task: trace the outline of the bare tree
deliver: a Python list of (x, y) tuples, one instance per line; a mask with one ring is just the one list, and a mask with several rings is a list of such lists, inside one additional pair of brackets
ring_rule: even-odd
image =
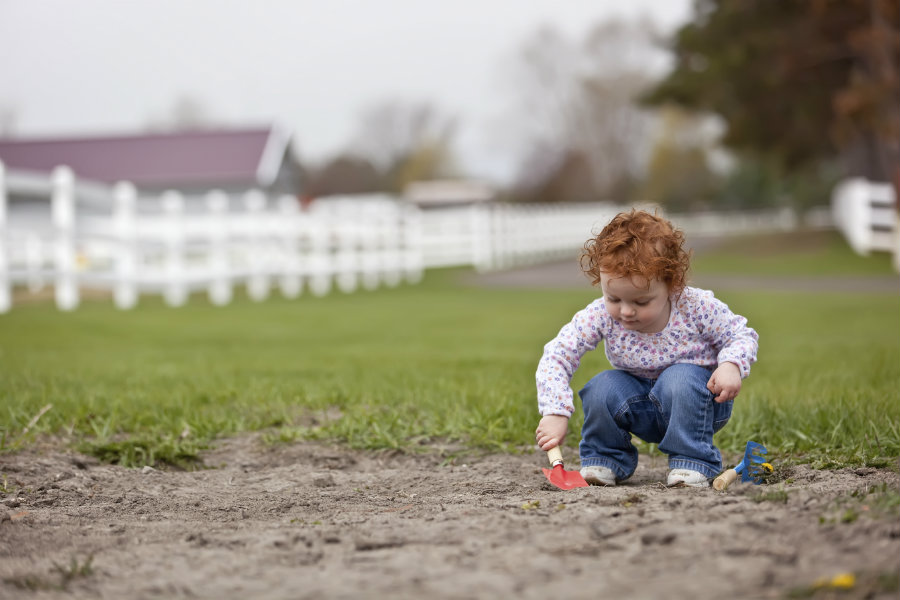
[(15, 135), (18, 118), (18, 112), (14, 106), (10, 105), (0, 105), (0, 137), (12, 137)]
[(169, 109), (161, 118), (153, 117), (148, 122), (147, 129), (151, 131), (177, 131), (210, 129), (216, 125), (216, 120), (206, 103), (201, 100), (186, 94), (182, 94), (175, 99)]
[[(664, 206), (667, 210), (680, 211), (707, 208), (711, 203), (716, 184), (716, 174), (713, 168), (722, 126), (715, 127), (716, 123), (709, 117), (686, 111), (674, 105), (665, 105), (660, 110), (660, 125), (647, 168), (641, 191), (643, 200)], [(725, 167), (725, 157), (719, 157), (720, 169)]]
[(348, 155), (339, 155), (328, 162), (320, 168), (311, 170), (307, 173), (306, 192), (311, 197), (334, 194), (353, 194), (383, 191), (383, 177), (371, 162), (359, 157)]
[[(518, 183), (527, 187), (541, 184), (532, 180), (541, 173), (554, 173), (571, 162), (572, 156), (578, 156), (590, 173), (591, 190), (582, 190), (575, 196), (585, 199), (622, 192), (622, 183), (636, 179), (646, 163), (650, 148), (651, 116), (637, 106), (634, 99), (649, 85), (660, 58), (652, 26), (647, 21), (633, 22), (614, 21), (598, 25), (580, 42), (573, 42), (551, 28), (542, 28), (526, 41), (513, 68), (513, 82), (519, 94), (522, 117), (516, 124), (521, 130), (527, 157)], [(579, 179), (585, 181), (584, 168), (579, 168)]]
[(390, 190), (400, 192), (411, 181), (447, 176), (453, 173), (453, 144), (456, 131), (456, 122), (454, 118), (443, 115), (436, 107), (426, 102), (407, 102), (396, 100), (386, 100), (366, 108), (361, 115), (357, 131), (350, 144), (350, 153), (363, 157), (378, 167), (385, 174)]

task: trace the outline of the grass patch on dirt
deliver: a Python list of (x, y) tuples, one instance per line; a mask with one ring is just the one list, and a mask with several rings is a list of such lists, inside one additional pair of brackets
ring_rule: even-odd
[(807, 586), (798, 587), (788, 591), (786, 597), (790, 599), (812, 599), (829, 600), (846, 597), (855, 598), (869, 598), (884, 597), (900, 590), (900, 575), (892, 572), (862, 572), (858, 573), (844, 572), (829, 578), (822, 578)]
[[(216, 437), (263, 429), (271, 441), (305, 439), (337, 441), (355, 448), (415, 450), (446, 446), (509, 451), (530, 447), (538, 418), (533, 375), (544, 344), (594, 296), (592, 290), (471, 289), (457, 285), (455, 271), (433, 271), (419, 286), (290, 301), (276, 297), (258, 305), (242, 297), (220, 309), (199, 298), (175, 310), (147, 298), (134, 310), (120, 313), (107, 302), (91, 301), (72, 313), (62, 313), (46, 302), (17, 307), (0, 318), (0, 451), (14, 450), (42, 435), (58, 436), (104, 460), (131, 466), (150, 464), (188, 465), (197, 452)], [(718, 294), (735, 311), (745, 315), (761, 335), (760, 361), (740, 394), (731, 423), (716, 437), (721, 449), (736, 456), (750, 439), (766, 444), (772, 455), (807, 461), (820, 466), (895, 464), (900, 452), (900, 351), (898, 299), (891, 295), (756, 292)], [(587, 355), (572, 384), (576, 391), (595, 373), (608, 367), (601, 350)], [(567, 445), (576, 446), (582, 416), (573, 417)]]
[(48, 575), (40, 574), (30, 574), (17, 577), (4, 578), (6, 582), (18, 588), (32, 592), (43, 591), (66, 591), (72, 581), (92, 576), (94, 572), (92, 564), (94, 555), (90, 555), (82, 561), (75, 556), (71, 557), (69, 564), (65, 565), (54, 564), (53, 573)]
[(862, 517), (877, 519), (889, 519), (896, 520), (900, 515), (900, 492), (895, 488), (884, 484), (855, 490), (846, 496), (838, 498), (827, 514), (820, 517), (820, 524), (851, 523)]

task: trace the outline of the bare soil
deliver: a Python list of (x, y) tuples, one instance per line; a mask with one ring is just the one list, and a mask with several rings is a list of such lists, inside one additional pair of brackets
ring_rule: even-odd
[[(898, 469), (813, 470), (805, 466), (775, 467), (778, 481), (758, 486), (738, 482), (725, 491), (665, 488), (665, 457), (644, 455), (634, 478), (615, 488), (590, 487), (564, 491), (552, 487), (542, 475), (543, 454), (460, 456), (368, 453), (317, 444), (263, 445), (256, 435), (224, 440), (202, 457), (207, 468), (188, 472), (121, 468), (51, 446), (0, 456), (0, 599), (242, 598), (567, 598), (897, 598), (900, 569), (900, 519), (882, 500), (897, 497)], [(844, 573), (856, 574), (851, 586), (841, 589)]]

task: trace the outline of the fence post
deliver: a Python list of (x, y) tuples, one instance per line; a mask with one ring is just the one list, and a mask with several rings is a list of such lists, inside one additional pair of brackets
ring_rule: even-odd
[(163, 193), (161, 198), (162, 208), (166, 216), (165, 245), (165, 279), (163, 294), (164, 299), (167, 304), (174, 307), (181, 306), (186, 303), (188, 295), (185, 278), (185, 229), (183, 220), (184, 206), (184, 199), (179, 192), (171, 190)]
[(360, 259), (363, 287), (367, 290), (373, 290), (377, 288), (382, 280), (384, 267), (383, 228), (383, 212), (376, 202), (367, 202), (360, 207), (356, 218), (363, 222), (360, 249)]
[(510, 253), (509, 244), (508, 226), (509, 206), (504, 204), (495, 206), (492, 225), (493, 229), (492, 236), (494, 240), (494, 267), (501, 269), (508, 267), (510, 263), (509, 257)]
[(300, 278), (300, 246), (301, 226), (298, 201), (296, 197), (288, 195), (283, 195), (278, 198), (279, 229), (278, 234), (281, 239), (281, 265), (278, 283), (281, 294), (286, 298), (292, 299), (298, 297), (302, 290), (302, 282)]
[(424, 266), (424, 251), (422, 245), (422, 220), (421, 211), (417, 206), (410, 204), (402, 204), (400, 208), (401, 212), (401, 223), (402, 267), (405, 281), (412, 284), (420, 282), (423, 278)]
[(334, 260), (337, 286), (343, 293), (354, 293), (359, 287), (360, 255), (359, 245), (360, 241), (359, 205), (348, 201), (338, 200), (331, 213), (334, 218), (334, 230), (336, 237), (335, 255)]
[(858, 177), (841, 182), (832, 193), (832, 206), (834, 222), (842, 233), (853, 250), (859, 255), (867, 255), (870, 250), (871, 240), (870, 219), (869, 215), (870, 209), (867, 192), (868, 182)]
[(229, 268), (227, 238), (229, 226), (227, 214), (228, 208), (228, 198), (222, 190), (213, 190), (206, 194), (206, 206), (209, 212), (210, 237), (209, 258), (210, 280), (208, 288), (208, 296), (211, 303), (217, 306), (227, 305), (231, 300), (233, 295), (232, 285)]
[(52, 171), (52, 195), (51, 202), (52, 220), (54, 228), (55, 300), (58, 308), (65, 311), (74, 310), (79, 305), (79, 292), (76, 281), (75, 266), (74, 224), (75, 218), (74, 175), (71, 169), (65, 166), (59, 166)]
[(471, 261), (473, 266), (477, 271), (482, 272), (490, 269), (492, 261), (491, 258), (491, 244), (490, 215), (487, 207), (477, 204), (470, 205), (470, 218), (472, 253)]
[(11, 308), (12, 301), (11, 284), (11, 279), (9, 273), (9, 261), (7, 255), (7, 245), (8, 241), (7, 228), (7, 207), (8, 199), (4, 164), (0, 160), (0, 313), (8, 312)]
[(892, 254), (893, 252), (892, 262), (895, 272), (900, 273), (900, 214), (895, 213), (894, 220), (893, 243)]
[(396, 200), (390, 200), (383, 203), (385, 215), (382, 225), (382, 239), (383, 255), (382, 267), (383, 271), (382, 278), (387, 287), (395, 287), (400, 284), (402, 277), (401, 232), (401, 217), (400, 208)]
[(248, 242), (246, 247), (249, 272), (247, 283), (247, 292), (250, 298), (255, 301), (262, 301), (268, 297), (270, 289), (270, 282), (267, 264), (267, 247), (268, 241), (266, 229), (266, 197), (258, 190), (250, 190), (243, 196), (244, 204), (247, 211)]
[(331, 239), (333, 226), (331, 217), (319, 209), (314, 214), (310, 214), (309, 229), (309, 251), (308, 262), (310, 274), (309, 286), (312, 293), (316, 296), (324, 296), (331, 290), (333, 269), (331, 258)]
[(36, 293), (43, 289), (46, 284), (44, 273), (45, 255), (45, 243), (37, 233), (29, 232), (26, 236), (24, 242), (24, 255), (26, 275), (26, 282), (29, 292)]
[(115, 185), (113, 192), (114, 198), (114, 212), (113, 216), (115, 231), (117, 238), (117, 251), (115, 257), (114, 303), (118, 309), (129, 309), (135, 306), (138, 298), (136, 276), (136, 248), (138, 244), (136, 237), (136, 188), (129, 182), (120, 182)]

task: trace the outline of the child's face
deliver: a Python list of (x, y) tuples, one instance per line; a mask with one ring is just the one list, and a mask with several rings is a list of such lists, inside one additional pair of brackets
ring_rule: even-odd
[(663, 330), (668, 323), (670, 308), (668, 288), (666, 284), (656, 279), (652, 280), (648, 288), (646, 279), (617, 277), (601, 272), (601, 287), (608, 312), (612, 318), (623, 325), (626, 329), (643, 333), (655, 333)]

